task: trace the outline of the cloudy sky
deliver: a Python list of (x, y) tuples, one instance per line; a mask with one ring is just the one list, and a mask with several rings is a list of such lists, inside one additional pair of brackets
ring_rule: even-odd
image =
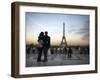
[(30, 12), (26, 12), (25, 15), (25, 20), (26, 36), (26, 42), (27, 44), (34, 43), (32, 44), (37, 44), (37, 42), (38, 36), (41, 31), (48, 31), (48, 34), (51, 38), (51, 44), (56, 45), (60, 45), (62, 39), (63, 33), (63, 21), (65, 24), (65, 34), (68, 45), (89, 45), (89, 15), (85, 15), (73, 14), (60, 14), (56, 13), (58, 14), (48, 13), (38, 13)]

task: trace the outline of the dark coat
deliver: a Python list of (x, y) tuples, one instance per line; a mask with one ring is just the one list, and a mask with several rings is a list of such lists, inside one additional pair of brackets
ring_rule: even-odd
[(44, 47), (49, 48), (50, 48), (50, 37), (46, 35), (44, 37)]

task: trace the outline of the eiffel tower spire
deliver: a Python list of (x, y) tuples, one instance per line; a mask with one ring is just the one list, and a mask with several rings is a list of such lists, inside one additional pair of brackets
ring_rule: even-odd
[(65, 23), (63, 23), (63, 36), (65, 36)]
[(62, 40), (60, 46), (61, 47), (66, 47), (67, 45), (66, 37), (65, 36), (65, 23), (63, 21), (63, 33)]

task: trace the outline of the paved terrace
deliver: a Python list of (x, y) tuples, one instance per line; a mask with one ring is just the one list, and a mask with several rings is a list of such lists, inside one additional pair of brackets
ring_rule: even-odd
[[(37, 53), (34, 54), (32, 53), (26, 55), (26, 67), (34, 67), (38, 66), (36, 67), (43, 66), (56, 66), (60, 65), (58, 66), (65, 65), (78, 65), (85, 64), (89, 64), (89, 54), (86, 53), (80, 54), (80, 52), (75, 49), (73, 49), (73, 53), (71, 58), (68, 58), (67, 54), (61, 54), (60, 52), (56, 52), (53, 54), (52, 55), (49, 51), (48, 56), (48, 61), (46, 62), (41, 61), (43, 62), (37, 62)], [(43, 57), (42, 55), (42, 59), (43, 61)]]

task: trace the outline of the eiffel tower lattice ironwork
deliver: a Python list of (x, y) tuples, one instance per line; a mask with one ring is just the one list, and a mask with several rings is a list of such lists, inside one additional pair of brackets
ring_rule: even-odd
[(63, 23), (63, 33), (62, 40), (60, 46), (61, 47), (67, 47), (67, 43), (65, 35), (65, 23)]

